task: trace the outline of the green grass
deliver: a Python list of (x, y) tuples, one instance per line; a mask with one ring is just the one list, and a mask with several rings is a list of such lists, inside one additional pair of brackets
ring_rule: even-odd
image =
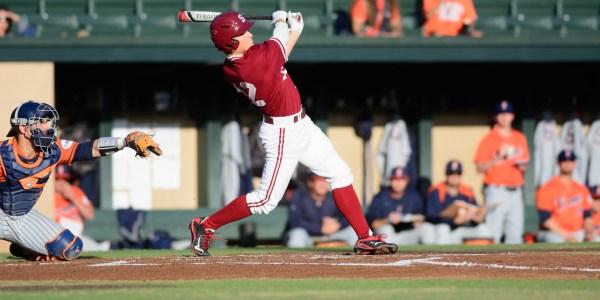
[[(359, 279), (266, 279), (262, 280), (177, 281), (156, 281), (140, 283), (136, 282), (106, 282), (96, 281), (74, 282), (0, 282), (0, 298), (5, 299), (164, 299), (172, 300), (177, 299), (248, 299), (422, 299), (525, 299), (529, 300), (570, 299), (596, 299), (600, 293), (600, 285), (597, 280), (564, 281), (560, 280), (522, 280), (518, 279), (486, 280), (429, 280), (373, 279), (369, 280)], [(39, 286), (43, 290), (33, 290), (33, 286)], [(30, 289), (24, 291), (18, 289)]]

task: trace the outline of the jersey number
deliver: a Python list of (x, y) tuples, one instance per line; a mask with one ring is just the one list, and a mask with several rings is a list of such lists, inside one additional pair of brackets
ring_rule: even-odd
[(239, 83), (239, 89), (234, 82), (233, 87), (240, 93), (244, 94), (255, 106), (261, 107), (266, 105), (265, 101), (263, 100), (256, 100), (256, 88), (253, 84), (246, 82), (243, 82)]
[(460, 19), (464, 12), (464, 6), (454, 3), (449, 3), (445, 2), (440, 5), (439, 12), (439, 19), (443, 21), (447, 21), (456, 22), (460, 21)]

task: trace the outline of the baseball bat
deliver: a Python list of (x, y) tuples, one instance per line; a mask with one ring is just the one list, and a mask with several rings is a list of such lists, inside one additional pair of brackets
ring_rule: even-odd
[[(211, 21), (222, 12), (204, 11), (179, 11), (178, 18), (180, 22), (213, 22)], [(251, 20), (272, 20), (272, 16), (247, 15), (244, 15), (244, 18)]]

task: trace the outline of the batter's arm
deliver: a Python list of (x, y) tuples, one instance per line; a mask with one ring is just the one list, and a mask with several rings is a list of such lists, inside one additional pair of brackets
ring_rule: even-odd
[(299, 38), (304, 26), (303, 19), (301, 13), (293, 13), (289, 12), (288, 15), (287, 21), (289, 25), (289, 37), (288, 41), (286, 45), (287, 52), (289, 57)]

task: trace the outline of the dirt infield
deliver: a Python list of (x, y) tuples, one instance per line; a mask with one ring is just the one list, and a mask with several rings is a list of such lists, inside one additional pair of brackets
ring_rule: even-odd
[(600, 279), (600, 253), (596, 250), (579, 249), (571, 251), (542, 250), (512, 251), (444, 252), (404, 252), (386, 256), (363, 256), (340, 252), (315, 252), (239, 255), (218, 255), (202, 258), (190, 256), (146, 257), (134, 258), (112, 259), (85, 257), (69, 262), (30, 262), (17, 260), (0, 263), (0, 280), (31, 280), (35, 281), (52, 280), (182, 280), (250, 278), (478, 278), (569, 279)]

